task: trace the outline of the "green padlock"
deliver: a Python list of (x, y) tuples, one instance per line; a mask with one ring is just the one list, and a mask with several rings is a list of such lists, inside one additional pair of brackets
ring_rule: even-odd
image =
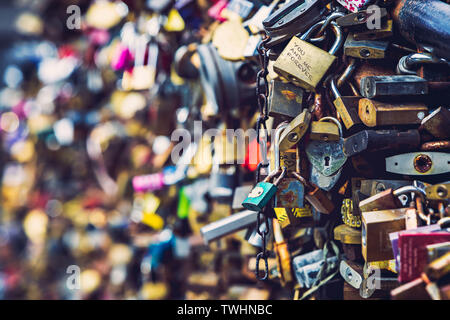
[[(277, 186), (284, 177), (287, 171), (286, 167), (283, 167), (283, 170), (275, 171), (268, 175), (264, 180), (260, 182), (255, 186), (247, 197), (243, 202), (242, 205), (245, 209), (255, 211), (262, 211), (263, 209), (274, 196), (278, 190)], [(278, 174), (279, 176), (273, 184), (269, 182), (277, 176)]]

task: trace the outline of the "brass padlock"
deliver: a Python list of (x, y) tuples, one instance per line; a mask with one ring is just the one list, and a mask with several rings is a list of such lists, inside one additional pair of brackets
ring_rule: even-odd
[(330, 82), (330, 87), (335, 99), (333, 102), (340, 117), (346, 128), (349, 129), (355, 126), (362, 124), (361, 120), (358, 115), (359, 101), (362, 98), (358, 96), (341, 96), (337, 86), (334, 78), (332, 78)]
[(338, 127), (336, 124), (329, 122), (322, 121), (318, 120), (320, 121), (312, 121), (311, 124), (310, 139), (312, 140), (331, 141), (335, 141), (339, 140), (340, 136)]
[(274, 69), (277, 73), (296, 85), (310, 91), (314, 91), (334, 62), (337, 57), (333, 55), (341, 48), (343, 41), (343, 34), (340, 28), (335, 22), (331, 22), (331, 26), (336, 37), (336, 41), (328, 52), (325, 51), (307, 42), (311, 34), (324, 24), (323, 20), (310, 28), (300, 39), (294, 36), (282, 52), (275, 62)]
[(393, 20), (389, 19), (381, 29), (375, 29), (362, 32), (354, 33), (353, 36), (355, 40), (377, 40), (391, 37), (393, 34)]
[(405, 213), (408, 208), (403, 208), (399, 209), (374, 211), (362, 212), (362, 253), (365, 261), (369, 262), (393, 259), (394, 257), (391, 244), (389, 237), (389, 233), (400, 231), (405, 229)]
[(364, 124), (370, 127), (390, 125), (420, 124), (428, 113), (428, 109), (426, 105), (422, 103), (395, 103), (395, 104), (362, 98), (359, 102), (359, 106), (358, 113), (361, 120)]
[(308, 109), (304, 109), (301, 114), (300, 114), (295, 118), (291, 121), (281, 134), (280, 138), (280, 142), (279, 146), (280, 150), (287, 150), (291, 148), (299, 142), (306, 132), (309, 126), (311, 119), (311, 114)]
[(344, 55), (349, 57), (353, 57), (361, 59), (384, 59), (386, 56), (386, 52), (390, 43), (386, 41), (374, 40), (362, 40), (358, 41), (354, 39), (354, 34), (348, 34), (347, 38), (344, 44)]
[(269, 116), (282, 118), (286, 119), (291, 120), (297, 116), (302, 110), (303, 89), (297, 87), (290, 83), (286, 83), (279, 80), (272, 80), (269, 85), (269, 93), (268, 102)]

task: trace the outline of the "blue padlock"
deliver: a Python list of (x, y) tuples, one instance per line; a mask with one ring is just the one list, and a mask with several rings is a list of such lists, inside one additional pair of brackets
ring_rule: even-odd
[[(242, 205), (245, 209), (255, 211), (262, 211), (263, 209), (274, 196), (278, 190), (277, 186), (286, 174), (287, 169), (284, 166), (282, 171), (275, 171), (268, 176), (262, 181), (255, 186), (247, 197), (242, 203)], [(277, 176), (278, 174), (279, 176), (273, 184), (269, 182)]]

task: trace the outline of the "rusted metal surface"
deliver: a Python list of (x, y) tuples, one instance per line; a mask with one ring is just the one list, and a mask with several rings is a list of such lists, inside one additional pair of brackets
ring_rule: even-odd
[(396, 4), (392, 12), (392, 16), (401, 34), (408, 40), (418, 45), (423, 45), (432, 47), (439, 56), (446, 58), (450, 58), (450, 30), (449, 26), (450, 16), (450, 5), (440, 0), (397, 0)]
[(421, 173), (425, 173), (429, 171), (431, 168), (433, 163), (431, 159), (428, 155), (423, 154), (419, 154), (419, 155), (415, 157), (413, 163), (414, 167), (417, 171)]
[(444, 150), (450, 150), (450, 141), (433, 141), (431, 142), (423, 143), (421, 147), (421, 150), (425, 151)]

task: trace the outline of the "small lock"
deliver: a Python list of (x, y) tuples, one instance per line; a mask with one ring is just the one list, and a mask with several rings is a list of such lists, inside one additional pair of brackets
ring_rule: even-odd
[(287, 83), (277, 80), (271, 80), (269, 87), (269, 95), (268, 100), (269, 116), (276, 117), (284, 118), (290, 120), (296, 117), (302, 111), (303, 89), (299, 88), (291, 83)]
[(375, 29), (362, 32), (354, 33), (353, 35), (355, 40), (377, 40), (391, 37), (393, 34), (393, 20), (389, 18), (381, 29)]
[(347, 160), (347, 156), (343, 153), (343, 148), (342, 127), (340, 123), (336, 118), (330, 117), (325, 117), (320, 120), (323, 121), (333, 121), (337, 125), (339, 132), (339, 136), (337, 141), (324, 141), (310, 140), (306, 147), (306, 154), (313, 167), (323, 175), (328, 177), (334, 175), (339, 171), (340, 171)]
[[(242, 203), (243, 207), (249, 210), (256, 211), (261, 211), (275, 195), (278, 189), (278, 185), (286, 174), (286, 167), (281, 171), (275, 171), (268, 175), (264, 180), (265, 181), (260, 182), (255, 186), (247, 197)], [(278, 175), (278, 177), (273, 184), (269, 182)]]
[(335, 99), (333, 103), (342, 121), (347, 129), (349, 129), (362, 123), (359, 117), (358, 113), (359, 101), (361, 97), (357, 96), (342, 96), (339, 91), (334, 78), (331, 78), (330, 83), (330, 88)]
[(342, 31), (335, 22), (331, 22), (331, 26), (336, 37), (336, 41), (328, 52), (311, 44), (306, 41), (310, 35), (325, 23), (325, 19), (310, 28), (300, 39), (294, 36), (282, 52), (275, 62), (274, 67), (274, 71), (296, 85), (310, 91), (315, 91), (317, 87), (336, 59), (334, 55), (340, 48), (343, 42), (343, 35)]
[(428, 113), (428, 107), (423, 103), (418, 102), (392, 103), (385, 102), (363, 98), (359, 100), (358, 114), (361, 120), (366, 126), (370, 127), (390, 125), (405, 125), (420, 124)]
[(384, 59), (389, 46), (389, 42), (385, 41), (375, 40), (362, 40), (358, 41), (354, 39), (354, 34), (348, 34), (347, 38), (344, 44), (344, 55), (349, 57), (353, 57), (361, 59)]
[(422, 202), (426, 201), (425, 200), (425, 191), (417, 187), (413, 186), (405, 186), (394, 190), (391, 188), (379, 193), (372, 196), (359, 202), (359, 207), (362, 213), (363, 212), (381, 210), (394, 209), (401, 208), (402, 205), (398, 197), (409, 193), (413, 193), (421, 198)]

